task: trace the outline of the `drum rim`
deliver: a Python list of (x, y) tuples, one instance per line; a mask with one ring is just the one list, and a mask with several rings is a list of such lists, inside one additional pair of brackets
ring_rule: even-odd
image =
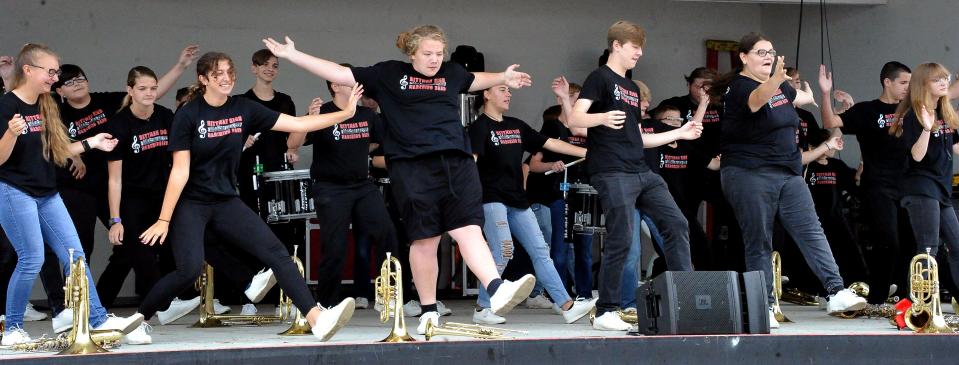
[(285, 180), (306, 179), (310, 178), (310, 169), (302, 169), (300, 170), (289, 170), (283, 171), (265, 172), (262, 176), (269, 181), (280, 181)]

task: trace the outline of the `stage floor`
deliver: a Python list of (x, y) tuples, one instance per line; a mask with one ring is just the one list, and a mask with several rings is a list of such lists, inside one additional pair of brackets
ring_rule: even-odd
[[(866, 336), (886, 339), (912, 337), (919, 337), (908, 331), (897, 331), (884, 319), (843, 319), (830, 317), (816, 307), (804, 307), (786, 304), (783, 311), (795, 322), (782, 324), (781, 328), (772, 330), (772, 335), (748, 336), (627, 336), (623, 333), (598, 331), (592, 329), (585, 317), (575, 324), (565, 324), (560, 316), (550, 310), (528, 309), (520, 305), (507, 316), (508, 323), (496, 327), (528, 331), (528, 334), (517, 334), (515, 338), (529, 341), (477, 341), (463, 337), (435, 337), (432, 342), (466, 341), (483, 346), (483, 342), (492, 343), (524, 342), (533, 343), (544, 340), (556, 343), (584, 344), (583, 350), (598, 349), (595, 344), (605, 344), (614, 339), (632, 342), (670, 338), (699, 343), (714, 338), (717, 343), (734, 338), (803, 338), (807, 341), (817, 338), (858, 337), (865, 335), (889, 335), (885, 336)], [(150, 363), (163, 362), (163, 353), (180, 353), (184, 352), (209, 353), (203, 358), (214, 359), (224, 350), (269, 349), (273, 351), (302, 347), (337, 351), (326, 346), (349, 348), (351, 352), (368, 351), (375, 355), (383, 346), (360, 346), (374, 343), (387, 335), (391, 324), (380, 324), (377, 312), (371, 309), (356, 310), (351, 322), (329, 342), (320, 343), (312, 336), (277, 336), (278, 332), (285, 330), (286, 325), (273, 325), (202, 329), (188, 328), (199, 317), (194, 313), (171, 325), (153, 327), (153, 345), (125, 345), (111, 351), (117, 354), (142, 353), (144, 359), (151, 358)], [(474, 301), (462, 300), (443, 301), (453, 310), (452, 316), (442, 317), (443, 321), (470, 323)], [(0, 348), (0, 360), (45, 360), (54, 355), (47, 353), (19, 353)], [(34, 338), (44, 333), (51, 334), (51, 321), (28, 322), (25, 327)], [(406, 318), (409, 331), (414, 334), (418, 319)], [(259, 306), (261, 312), (273, 310), (267, 306)], [(122, 315), (129, 314), (133, 309), (117, 311)], [(181, 356), (177, 362), (193, 362)], [(374, 355), (373, 358), (383, 361), (388, 360)], [(954, 343), (959, 337), (949, 336)], [(428, 346), (419, 342), (417, 348)], [(233, 311), (239, 311), (239, 306), (234, 306)], [(108, 360), (115, 357), (111, 355), (103, 359)], [(422, 336), (413, 336), (422, 341)]]

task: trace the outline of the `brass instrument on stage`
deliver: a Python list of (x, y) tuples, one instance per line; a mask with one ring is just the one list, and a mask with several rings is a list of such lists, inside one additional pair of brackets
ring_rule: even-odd
[(202, 302), (199, 320), (189, 327), (196, 328), (209, 328), (224, 327), (232, 325), (260, 325), (279, 322), (281, 316), (271, 315), (216, 315), (213, 308), (214, 294), (214, 274), (212, 266), (204, 262), (204, 268), (196, 282), (195, 287), (201, 294)]
[[(915, 332), (924, 333), (951, 333), (955, 332), (948, 324), (942, 312), (939, 289), (938, 266), (935, 258), (930, 254), (931, 249), (926, 247), (926, 253), (914, 256), (910, 263), (910, 296), (912, 300), (912, 306), (907, 309), (904, 317), (906, 325)], [(921, 262), (925, 260), (925, 268)]]
[(103, 331), (91, 332), (89, 324), (89, 282), (87, 278), (85, 261), (81, 259), (73, 261), (74, 250), (69, 248), (70, 264), (70, 273), (65, 279), (65, 308), (73, 309), (73, 326), (70, 332), (63, 334), (51, 339), (43, 338), (30, 342), (11, 346), (14, 351), (61, 351), (57, 354), (64, 355), (100, 353), (108, 352), (104, 347), (117, 347), (124, 334), (118, 331)]
[(795, 288), (785, 288), (782, 293), (781, 301), (795, 304), (803, 306), (819, 306), (819, 301), (816, 295), (807, 293)]
[(774, 300), (772, 306), (773, 314), (777, 322), (792, 322), (782, 311), (780, 303), (780, 299), (783, 295), (782, 266), (781, 256), (778, 251), (773, 251), (771, 256), (773, 277), (773, 298)]
[[(280, 295), (280, 320), (284, 322), (292, 319), (292, 323), (286, 331), (279, 333), (279, 335), (289, 336), (306, 335), (312, 334), (311, 327), (302, 312), (293, 305), (292, 298), (284, 294), (284, 292), (281, 288)], [(305, 281), (305, 269), (303, 264), (297, 255), (298, 245), (294, 245), (294, 251), (292, 257), (293, 261)]]
[(527, 331), (523, 331), (484, 326), (468, 324), (449, 322), (441, 326), (434, 326), (432, 321), (428, 321), (426, 327), (425, 339), (429, 341), (436, 336), (461, 336), (482, 339), (501, 339), (512, 338), (504, 335), (505, 332), (527, 334)]
[[(624, 310), (617, 310), (617, 314), (619, 315), (620, 319), (629, 324), (635, 325), (638, 324), (638, 312), (633, 308), (628, 308)], [(590, 324), (592, 324), (595, 320), (597, 312), (595, 306), (586, 314)]]
[[(386, 252), (386, 258), (381, 267), (381, 274), (374, 280), (375, 288), (375, 301), (381, 304), (384, 307), (380, 313), (380, 318), (381, 322), (386, 323), (391, 315), (394, 317), (393, 326), (389, 335), (379, 342), (414, 342), (415, 340), (408, 332), (405, 322), (403, 307), (402, 268), (399, 260), (392, 256), (390, 252)], [(426, 339), (429, 340), (429, 334)]]

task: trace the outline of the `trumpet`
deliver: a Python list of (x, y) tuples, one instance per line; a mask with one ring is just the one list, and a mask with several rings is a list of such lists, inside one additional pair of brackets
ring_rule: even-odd
[(386, 252), (386, 258), (381, 267), (381, 274), (374, 280), (376, 300), (383, 305), (383, 309), (380, 313), (380, 318), (381, 322), (386, 323), (391, 315), (394, 317), (394, 321), (393, 326), (389, 335), (379, 342), (415, 342), (414, 338), (410, 336), (406, 327), (403, 309), (402, 268), (399, 260), (392, 256), (390, 252)]
[(782, 311), (780, 301), (783, 295), (782, 266), (781, 256), (778, 251), (773, 251), (771, 259), (772, 260), (773, 282), (773, 296), (774, 300), (772, 306), (772, 311), (777, 322), (792, 322)]
[[(292, 323), (286, 331), (279, 333), (279, 335), (289, 336), (302, 335), (307, 335), (311, 334), (311, 327), (301, 311), (294, 307), (292, 300), (287, 294), (286, 296), (281, 288), (279, 305), (281, 311), (279, 320), (284, 321), (292, 319)], [(294, 250), (292, 260), (301, 274), (305, 279), (305, 270), (302, 261), (297, 257), (298, 245), (294, 245)]]
[(213, 308), (214, 294), (214, 284), (213, 280), (214, 276), (213, 267), (204, 262), (204, 269), (195, 284), (195, 288), (201, 293), (202, 298), (202, 302), (199, 320), (189, 327), (196, 328), (209, 328), (224, 327), (232, 325), (260, 325), (279, 322), (281, 316), (271, 315), (216, 315)]
[(462, 336), (483, 339), (501, 339), (512, 338), (504, 335), (504, 333), (509, 332), (514, 333), (527, 334), (527, 331), (514, 330), (461, 323), (449, 322), (441, 326), (434, 326), (432, 321), (428, 321), (426, 326), (425, 339), (429, 341), (436, 336)]
[[(931, 248), (926, 247), (926, 253), (914, 256), (910, 264), (910, 296), (913, 304), (906, 310), (904, 318), (907, 326), (914, 331), (920, 333), (955, 333), (949, 325), (942, 312), (939, 289), (938, 266), (936, 259), (931, 254)], [(925, 268), (921, 262), (925, 260)]]

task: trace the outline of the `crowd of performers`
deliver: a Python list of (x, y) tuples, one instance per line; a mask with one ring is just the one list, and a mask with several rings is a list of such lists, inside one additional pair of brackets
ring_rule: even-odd
[[(224, 274), (226, 284), (244, 293), (243, 314), (249, 314), (277, 282), (323, 342), (348, 323), (355, 309), (370, 307), (370, 251), (397, 253), (410, 275), (403, 282), (417, 298), (403, 306), (408, 315), (418, 316), (417, 334), (452, 312), (437, 299), (439, 241), (447, 233), (480, 285), (473, 322), (499, 324), (516, 305), (553, 310), (571, 324), (595, 310), (595, 330), (628, 331), (619, 312), (637, 310), (641, 227), (646, 226), (660, 259), (655, 271), (724, 270), (763, 271), (772, 296), (772, 250), (783, 251), (793, 284), (823, 297), (829, 314), (861, 309), (904, 290), (905, 264), (913, 253), (948, 244), (947, 266), (959, 275), (959, 226), (952, 202), (952, 162), (959, 119), (949, 99), (958, 94), (945, 67), (930, 62), (912, 68), (890, 61), (880, 70), (881, 96), (855, 104), (849, 94), (833, 89), (831, 73), (820, 67), (817, 95), (762, 34), (749, 33), (739, 41), (738, 66), (727, 75), (699, 66), (685, 77), (689, 94), (666, 99), (650, 110), (652, 92), (629, 74), (645, 51), (646, 32), (637, 24), (620, 20), (607, 29), (607, 55), (580, 85), (555, 76), (549, 86), (558, 103), (544, 112), (540, 131), (509, 113), (513, 90), (532, 86), (532, 77), (513, 64), (501, 72), (474, 72), (446, 59), (448, 42), (441, 28), (427, 24), (399, 34), (396, 45), (408, 59), (360, 67), (324, 60), (296, 49), (292, 40), (265, 39), (248, 66), (257, 81), (246, 93), (235, 94), (237, 66), (229, 55), (188, 46), (162, 77), (144, 65), (129, 69), (125, 92), (91, 92), (91, 81), (80, 66), (64, 63), (50, 47), (27, 43), (15, 57), (0, 57), (5, 94), (0, 98), (0, 283), (6, 327), (3, 346), (31, 341), (22, 322), (46, 318), (27, 301), (38, 275), (47, 294), (55, 333), (72, 328), (72, 310), (63, 308), (63, 271), (73, 259), (106, 266), (97, 281), (88, 273), (91, 328), (122, 331), (128, 344), (151, 344), (149, 321), (168, 325), (201, 304), (193, 285), (206, 262)], [(289, 255), (303, 237), (302, 224), (266, 224), (253, 173), (282, 171), (298, 161), (302, 145), (312, 145), (311, 193), (322, 244), (318, 284), (312, 292)], [(601, 206), (603, 247), (598, 272), (593, 269), (594, 232), (568, 228), (569, 182), (592, 190)], [(299, 117), (292, 97), (273, 89), (283, 60), (325, 80), (333, 100), (315, 99)], [(125, 318), (107, 314), (131, 269), (140, 306)], [(178, 92), (175, 110), (156, 104), (195, 62), (197, 83)], [(108, 229), (113, 251), (107, 263), (90, 262), (98, 222)], [(834, 156), (844, 148), (843, 134), (857, 136), (863, 161), (856, 170)], [(351, 227), (356, 249), (354, 294), (341, 289)], [(477, 94), (478, 117), (464, 130), (459, 105), (461, 93)], [(510, 260), (523, 251), (530, 266), (513, 280), (501, 279)], [(873, 289), (865, 299), (845, 287), (851, 281), (866, 281)], [(215, 302), (217, 314), (231, 310)]]

